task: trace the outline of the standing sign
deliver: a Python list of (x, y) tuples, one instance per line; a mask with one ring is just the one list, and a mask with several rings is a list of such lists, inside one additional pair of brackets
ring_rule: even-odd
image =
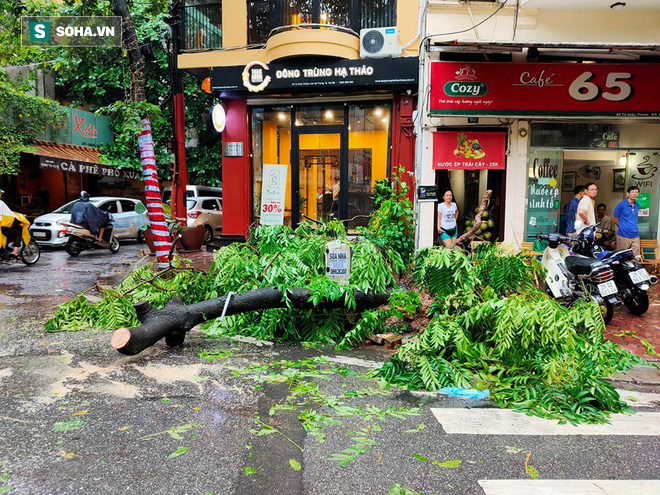
[(284, 220), (285, 196), (286, 192), (287, 165), (267, 164), (263, 164), (263, 173), (261, 197), (260, 222), (263, 225), (284, 225)]
[(660, 101), (657, 90), (657, 82), (660, 78), (660, 64), (575, 64), (521, 63), (476, 63), (432, 62), (431, 70), (430, 112), (440, 114), (495, 115), (582, 115), (639, 116), (660, 117)]
[(638, 187), (640, 191), (637, 201), (640, 205), (640, 210), (638, 218), (638, 225), (641, 238), (648, 238), (653, 239), (658, 237), (658, 218), (660, 203), (660, 154), (656, 151), (637, 151), (629, 153), (628, 186), (634, 185)]
[(439, 131), (433, 133), (433, 169), (461, 169), (465, 170), (488, 169), (505, 169), (506, 134), (502, 132), (473, 132), (469, 130), (463, 131)]
[(554, 233), (559, 231), (560, 197), (559, 180), (562, 164), (562, 150), (545, 150), (531, 149), (528, 173), (527, 210), (527, 241), (533, 241), (537, 233)]

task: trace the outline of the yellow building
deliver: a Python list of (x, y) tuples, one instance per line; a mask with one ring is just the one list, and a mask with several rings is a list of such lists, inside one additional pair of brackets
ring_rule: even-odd
[[(307, 218), (314, 220), (336, 218), (344, 220), (349, 230), (366, 223), (366, 217), (373, 209), (372, 191), (375, 181), (389, 177), (395, 167), (402, 166), (413, 175), (414, 168), (414, 146), (412, 114), (418, 86), (418, 49), (421, 26), (419, 3), (415, 1), (377, 0), (277, 0), (265, 1), (226, 0), (214, 3), (186, 2), (180, 12), (183, 48), (178, 57), (178, 67), (210, 80), (210, 88), (222, 103), (226, 125), (223, 131), (223, 236), (243, 236), (254, 221), (295, 225)], [(284, 173), (286, 180), (274, 180), (264, 189), (264, 165), (280, 165), (266, 169)], [(268, 190), (268, 199), (262, 202), (262, 189)]]

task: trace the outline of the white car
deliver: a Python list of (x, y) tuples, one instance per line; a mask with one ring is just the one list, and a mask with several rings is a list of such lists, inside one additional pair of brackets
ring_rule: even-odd
[(204, 238), (204, 243), (210, 243), (216, 235), (222, 234), (222, 199), (215, 197), (205, 196), (207, 197), (195, 197), (187, 198), (186, 207), (187, 205), (187, 223), (188, 227), (203, 225), (205, 229)]
[[(142, 242), (144, 232), (139, 228), (143, 224), (148, 224), (146, 213), (140, 214), (135, 212), (135, 206), (141, 202), (137, 199), (113, 197), (91, 197), (90, 202), (102, 210), (111, 213), (115, 220), (114, 225), (115, 236), (121, 239), (134, 239)], [(70, 222), (72, 206), (79, 200), (70, 202), (50, 213), (37, 217), (29, 228), (31, 236), (40, 246), (61, 247), (65, 246), (67, 239), (63, 232), (64, 227), (58, 222), (63, 221)]]

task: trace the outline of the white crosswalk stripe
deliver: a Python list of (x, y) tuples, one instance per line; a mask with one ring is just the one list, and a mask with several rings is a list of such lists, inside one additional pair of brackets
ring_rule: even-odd
[(603, 495), (660, 495), (660, 480), (538, 480), (479, 480), (479, 484), (482, 488), (485, 495)]
[(660, 436), (660, 412), (638, 412), (633, 415), (618, 414), (610, 416), (611, 424), (594, 425), (590, 424), (583, 424), (576, 426), (569, 424), (559, 425), (557, 421), (534, 417), (506, 409), (479, 408), (475, 409), (453, 408), (431, 408), (432, 412), (447, 434), (503, 435), (617, 435)]

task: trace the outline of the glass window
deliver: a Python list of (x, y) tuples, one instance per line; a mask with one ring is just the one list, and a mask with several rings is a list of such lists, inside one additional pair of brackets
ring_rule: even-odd
[(312, 18), (313, 5), (312, 7), (313, 0), (284, 0), (284, 20), (282, 25), (294, 25), (314, 22)]
[[(291, 148), (291, 107), (257, 107), (252, 109), (252, 150), (253, 158), (252, 162), (253, 194), (253, 217), (255, 221), (260, 218), (259, 209), (261, 202), (261, 188), (264, 163), (273, 164), (284, 164), (290, 166)], [(291, 225), (291, 188), (290, 179), (290, 167), (287, 176), (287, 181), (285, 207), (285, 224)]]
[(114, 201), (109, 201), (99, 206), (100, 209), (106, 212), (111, 213), (118, 213), (118, 211), (117, 202), (113, 200)]
[(195, 209), (197, 202), (196, 200), (187, 200), (186, 208), (189, 210)]
[(120, 202), (122, 210), (122, 212), (131, 212), (135, 210), (135, 205), (136, 204), (131, 201), (125, 200), (121, 200)]
[(297, 108), (295, 114), (295, 126), (316, 125), (342, 125), (344, 122), (344, 105), (323, 105), (321, 106), (307, 106)]
[(189, 49), (199, 49), (222, 48), (222, 5), (221, 1), (213, 2), (206, 0), (188, 0), (183, 8), (184, 44), (184, 48)]
[(204, 200), (202, 203), (202, 209), (209, 210), (216, 210), (218, 209), (216, 200)]
[(360, 15), (361, 13), (360, 25), (361, 29), (383, 27), (396, 26), (397, 19), (396, 14), (396, 0), (362, 0), (360, 3)]
[(320, 17), (319, 24), (328, 24), (345, 27), (350, 27), (350, 0), (336, 1), (338, 0), (320, 0)]
[(368, 221), (366, 217), (374, 210), (373, 189), (375, 181), (389, 177), (390, 159), (390, 133), (391, 105), (388, 101), (381, 104), (364, 104), (350, 105), (349, 110), (348, 189), (348, 219), (358, 217), (347, 223), (347, 229), (352, 230), (361, 225), (366, 225)]

